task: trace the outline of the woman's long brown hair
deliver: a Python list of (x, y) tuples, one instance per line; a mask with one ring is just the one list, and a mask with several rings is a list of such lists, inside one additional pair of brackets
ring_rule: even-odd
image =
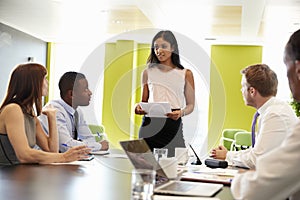
[(34, 112), (33, 105), (34, 104), (36, 109), (37, 115), (41, 115), (42, 105), (42, 91), (44, 78), (47, 73), (46, 69), (43, 65), (35, 63), (27, 63), (25, 64), (21, 64), (16, 67), (11, 74), (11, 75), (7, 91), (6, 96), (0, 108), (1, 110), (5, 106), (11, 103), (15, 103), (21, 106), (22, 110), (30, 115), (34, 116)]

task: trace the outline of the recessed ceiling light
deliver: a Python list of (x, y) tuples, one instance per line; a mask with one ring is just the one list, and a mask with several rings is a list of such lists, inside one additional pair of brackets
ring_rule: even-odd
[(216, 38), (205, 38), (205, 40), (216, 40)]
[(110, 10), (102, 9), (104, 10), (100, 10), (101, 13), (110, 13)]
[(121, 20), (114, 20), (111, 22), (118, 24), (122, 24), (124, 22)]

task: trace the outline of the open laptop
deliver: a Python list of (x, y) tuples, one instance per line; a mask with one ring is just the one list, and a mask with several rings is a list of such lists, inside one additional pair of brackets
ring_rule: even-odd
[(149, 147), (144, 139), (139, 139), (137, 140), (120, 141), (120, 144), (123, 149), (131, 162), (136, 169), (152, 169), (156, 170), (156, 182), (154, 190), (154, 193), (177, 195), (192, 196), (196, 196), (211, 197), (223, 188), (223, 184), (218, 184), (195, 182), (184, 181), (170, 180), (168, 179), (165, 173), (156, 160)]

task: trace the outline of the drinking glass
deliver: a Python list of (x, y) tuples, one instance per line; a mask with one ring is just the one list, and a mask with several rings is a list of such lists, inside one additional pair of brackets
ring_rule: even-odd
[(156, 171), (148, 169), (135, 169), (132, 171), (131, 188), (131, 200), (152, 200), (153, 198), (153, 193), (155, 182)]
[(154, 156), (157, 161), (160, 162), (158, 161), (162, 158), (167, 158), (168, 153), (168, 149), (164, 148), (154, 148), (153, 151)]

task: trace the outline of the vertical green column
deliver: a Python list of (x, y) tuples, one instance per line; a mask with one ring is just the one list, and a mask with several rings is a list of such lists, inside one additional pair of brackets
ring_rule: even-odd
[[(48, 73), (48, 77), (47, 75), (48, 83), (51, 75), (50, 67), (51, 65), (52, 51), (52, 44), (51, 42), (47, 42), (47, 48), (46, 53), (47, 51), (46, 62), (46, 66)], [(44, 104), (46, 104), (49, 100), (49, 96), (46, 96), (44, 100)], [(49, 94), (49, 91), (48, 92)]]
[(54, 84), (54, 76), (55, 70), (54, 66), (55, 60), (55, 43), (48, 42), (47, 45), (47, 52), (46, 63), (46, 67), (48, 72), (48, 76), (47, 76), (49, 84), (49, 89), (48, 96), (46, 96), (44, 100), (44, 104), (46, 104), (49, 100), (49, 99), (53, 98), (54, 94), (54, 92), (56, 84)]
[(118, 140), (125, 140), (129, 138), (130, 130), (130, 113), (129, 109), (131, 104), (130, 98), (131, 98), (132, 81), (133, 55), (134, 44), (135, 45), (134, 41), (118, 41), (115, 43), (106, 44), (105, 59), (104, 86), (103, 103), (103, 107), (102, 120), (111, 143), (114, 146), (118, 146)]
[(211, 48), (211, 60), (212, 60), (210, 76), (210, 98), (209, 117), (208, 148), (210, 149), (219, 144), (221, 133), (224, 128), (239, 128), (249, 130), (251, 125), (252, 116), (254, 112), (253, 108), (245, 105), (241, 92), (241, 76), (240, 71), (247, 66), (253, 64), (261, 63), (262, 59), (262, 46), (219, 45), (213, 45)]
[[(126, 40), (119, 40), (115, 43), (107, 43), (105, 49), (105, 65), (103, 93), (103, 103), (102, 124), (104, 125), (110, 141), (111, 145), (118, 148), (120, 140), (126, 140), (130, 139), (130, 135), (135, 135), (136, 128), (136, 118), (134, 114), (134, 104), (139, 101), (140, 97), (140, 76), (145, 64), (146, 60), (141, 58), (145, 56), (143, 44), (138, 44), (134, 41)], [(144, 65), (140, 66), (141, 62)]]
[[(136, 90), (132, 99), (133, 99), (133, 106), (135, 106), (135, 102), (136, 103), (141, 101), (142, 84), (141, 86), (142, 77), (142, 73), (146, 66), (147, 59), (150, 53), (150, 44), (138, 44), (137, 55), (136, 77), (136, 81), (135, 86)], [(142, 120), (142, 115), (136, 115), (133, 113), (132, 119), (134, 119), (134, 120), (132, 124), (133, 126), (131, 134), (131, 138), (135, 139), (138, 138), (138, 134), (139, 128), (141, 124)]]

